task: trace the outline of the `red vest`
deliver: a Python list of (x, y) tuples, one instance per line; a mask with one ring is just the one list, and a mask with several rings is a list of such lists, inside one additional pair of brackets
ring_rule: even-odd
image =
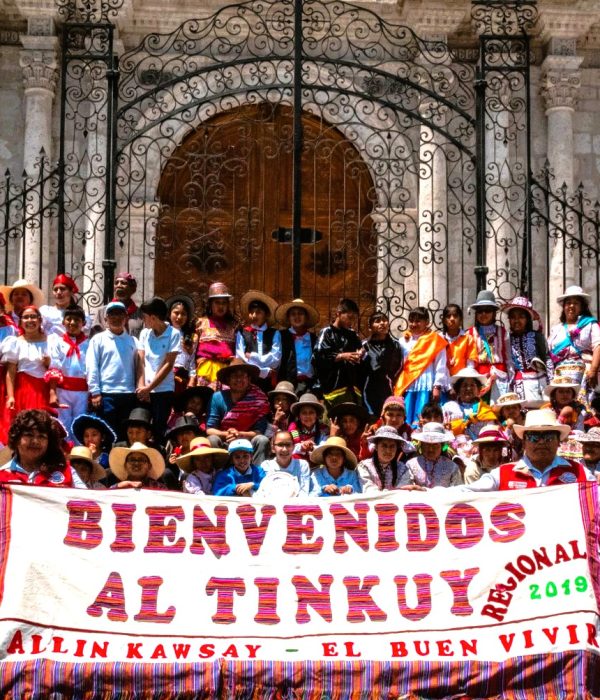
[[(507, 463), (499, 466), (500, 474), (499, 490), (510, 490), (526, 488), (537, 488), (535, 478), (529, 473), (514, 469), (517, 463)], [(587, 482), (587, 477), (584, 468), (579, 462), (572, 460), (567, 460), (570, 464), (553, 467), (550, 472), (546, 485), (548, 486), (579, 482)]]
[(72, 472), (70, 466), (66, 466), (60, 469), (56, 469), (49, 473), (45, 473), (37, 472), (32, 481), (29, 481), (29, 475), (18, 471), (11, 471), (9, 468), (5, 469), (0, 469), (0, 483), (29, 483), (37, 486), (58, 487), (73, 487)]

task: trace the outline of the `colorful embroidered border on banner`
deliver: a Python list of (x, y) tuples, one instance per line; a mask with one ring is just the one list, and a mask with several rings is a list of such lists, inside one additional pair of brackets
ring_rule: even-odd
[(600, 697), (599, 543), (600, 520), (596, 485), (575, 484), (543, 489), (475, 495), (459, 489), (436, 489), (425, 493), (391, 492), (376, 496), (295, 500), (289, 503), (258, 503), (248, 499), (221, 499), (152, 491), (86, 491), (15, 486), (0, 490), (0, 697), (5, 698), (178, 698), (422, 698), (595, 698)]

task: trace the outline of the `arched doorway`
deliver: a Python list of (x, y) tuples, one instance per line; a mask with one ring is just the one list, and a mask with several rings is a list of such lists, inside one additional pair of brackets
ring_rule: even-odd
[[(156, 233), (155, 292), (166, 297), (177, 291), (191, 294), (199, 305), (210, 283), (218, 278), (228, 284), (238, 299), (249, 288), (260, 289), (282, 302), (292, 298), (292, 256), (290, 234), (292, 223), (292, 162), (293, 130), (292, 109), (285, 105), (263, 102), (233, 109), (207, 120), (187, 137), (173, 153), (162, 172), (158, 193), (160, 212)], [(305, 113), (302, 120), (304, 134), (302, 212), (303, 232), (301, 286), (303, 298), (318, 307), (324, 325), (340, 297), (347, 296), (358, 300), (363, 318), (372, 311), (376, 300), (377, 264), (377, 236), (372, 219), (374, 188), (369, 170), (356, 149), (340, 131), (316, 117)]]

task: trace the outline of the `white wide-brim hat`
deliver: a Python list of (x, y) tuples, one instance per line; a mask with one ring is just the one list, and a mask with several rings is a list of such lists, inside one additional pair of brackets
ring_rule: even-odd
[(571, 430), (570, 426), (559, 423), (554, 411), (550, 409), (541, 409), (537, 410), (532, 410), (527, 413), (525, 417), (525, 425), (513, 424), (513, 430), (517, 436), (522, 439), (524, 436), (525, 432), (538, 432), (555, 431), (559, 432), (561, 441), (567, 438)]
[(45, 303), (45, 298), (44, 294), (40, 288), (24, 279), (17, 280), (11, 285), (0, 286), (0, 293), (2, 293), (6, 301), (6, 310), (12, 310), (12, 305), (10, 301), (10, 293), (16, 289), (27, 289), (30, 293), (32, 297), (32, 304), (38, 308)]
[(473, 379), (479, 382), (483, 387), (486, 382), (486, 378), (475, 370), (475, 368), (467, 367), (462, 369), (450, 378), (452, 386), (455, 386), (456, 383), (462, 379)]
[(135, 452), (139, 452), (145, 454), (150, 460), (151, 466), (148, 477), (156, 480), (160, 478), (165, 470), (165, 464), (164, 459), (159, 451), (144, 444), (139, 442), (135, 442), (129, 447), (115, 447), (110, 451), (109, 458), (109, 464), (113, 473), (121, 482), (127, 478), (127, 472), (125, 466), (125, 461), (128, 454)]
[(435, 444), (439, 444), (448, 443), (454, 440), (454, 434), (450, 431), (446, 430), (442, 424), (434, 422), (430, 422), (423, 425), (420, 431), (412, 432), (411, 439), (422, 443)]
[(575, 285), (571, 285), (565, 289), (562, 295), (560, 295), (555, 299), (559, 303), (563, 302), (566, 298), (571, 297), (579, 297), (583, 299), (589, 303), (591, 300), (591, 296), (583, 291), (582, 287)]

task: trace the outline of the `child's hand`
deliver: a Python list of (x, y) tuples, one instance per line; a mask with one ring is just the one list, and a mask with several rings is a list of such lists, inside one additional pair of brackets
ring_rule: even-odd
[(174, 452), (170, 454), (168, 459), (169, 463), (174, 464), (176, 463), (177, 456)]
[(329, 484), (323, 487), (323, 492), (333, 495), (338, 495), (340, 491), (339, 487), (337, 485), (333, 484)]
[(311, 452), (314, 448), (314, 442), (311, 440), (307, 440), (301, 443), (301, 445), (302, 451), (307, 452)]
[(337, 418), (334, 418), (330, 420), (330, 437), (339, 435), (340, 431), (340, 427)]
[(250, 496), (250, 492), (252, 491), (254, 486), (253, 482), (248, 482), (246, 483), (238, 484), (235, 490), (236, 494), (240, 496)]
[(342, 494), (352, 494), (353, 490), (352, 486), (348, 485), (344, 485), (339, 489), (339, 493)]

